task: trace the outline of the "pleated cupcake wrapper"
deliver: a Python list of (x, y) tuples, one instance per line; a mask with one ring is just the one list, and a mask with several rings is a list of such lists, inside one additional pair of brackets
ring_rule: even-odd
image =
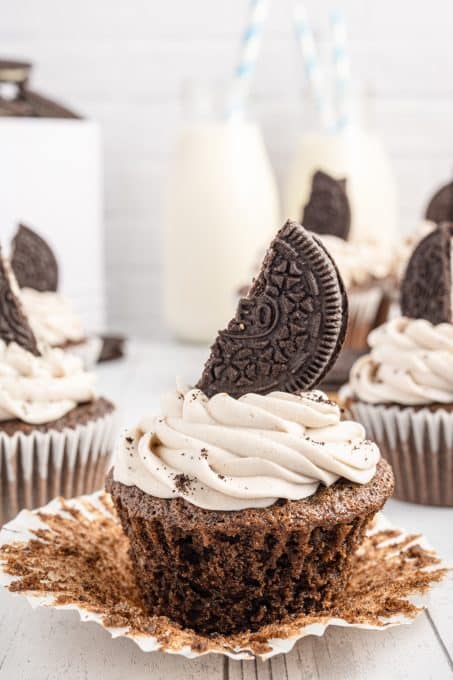
[[(201, 636), (188, 629), (181, 629), (165, 619), (158, 616), (161, 630), (158, 637), (152, 634), (153, 625), (148, 626), (149, 634), (138, 633), (125, 626), (114, 627), (105, 624), (102, 615), (80, 604), (56, 602), (56, 593), (51, 590), (51, 580), (46, 580), (46, 592), (12, 591), (13, 595), (25, 596), (32, 608), (47, 607), (63, 610), (74, 610), (78, 612), (81, 622), (94, 622), (101, 626), (114, 638), (129, 638), (144, 652), (159, 651), (194, 658), (210, 653), (220, 654), (235, 659), (248, 659), (259, 658), (266, 660), (278, 654), (290, 652), (299, 640), (309, 635), (322, 636), (329, 626), (380, 631), (396, 626), (412, 623), (418, 614), (425, 608), (427, 601), (426, 593), (403, 598), (421, 608), (411, 616), (406, 613), (389, 615), (380, 619), (380, 625), (365, 622), (362, 615), (354, 623), (340, 618), (323, 616), (321, 621), (302, 625), (297, 621), (271, 625), (272, 636), (266, 636), (263, 630), (250, 635), (250, 640), (237, 644), (238, 636), (225, 636), (220, 639), (208, 636)], [(451, 566), (440, 560), (426, 538), (420, 535), (411, 536), (388, 521), (382, 513), (378, 513), (367, 533), (369, 535), (385, 532), (381, 545), (389, 545), (390, 554), (402, 554), (415, 546), (427, 551), (439, 560), (435, 567), (430, 566), (423, 569), (427, 572), (442, 570), (444, 576)], [(103, 493), (67, 500), (63, 508), (63, 499), (56, 499), (40, 510), (44, 513), (77, 521), (73, 515), (69, 516), (67, 508), (78, 511), (92, 523), (105, 522), (105, 518), (117, 522), (103, 501)], [(51, 529), (37, 514), (38, 510), (32, 512), (24, 510), (13, 520), (4, 526), (0, 533), (0, 546), (12, 546), (19, 542), (36, 541), (36, 530)], [(0, 552), (0, 586), (8, 589), (18, 578), (7, 573), (5, 559)], [(392, 598), (396, 594), (392, 588)]]
[(0, 431), (0, 525), (12, 518), (23, 508), (30, 508), (42, 506), (57, 496), (71, 497), (94, 491), (102, 487), (113, 447), (115, 435), (115, 413), (110, 413), (100, 418), (74, 428), (66, 428), (62, 431), (52, 430), (45, 432), (36, 431), (28, 435), (18, 431), (11, 436)]
[(103, 342), (99, 336), (91, 336), (81, 343), (69, 346), (65, 351), (75, 355), (82, 359), (85, 369), (92, 369), (97, 363), (101, 354)]
[(348, 294), (349, 312), (348, 328), (344, 346), (359, 350), (367, 348), (367, 337), (369, 333), (376, 325), (379, 319), (380, 313), (385, 296), (383, 289), (377, 285), (365, 290), (353, 290)]
[(427, 408), (417, 409), (405, 407), (374, 405), (361, 402), (352, 402), (349, 407), (352, 418), (362, 423), (367, 431), (367, 435), (377, 443), (383, 455), (393, 467), (395, 478), (395, 497), (407, 501), (428, 505), (453, 506), (453, 413), (441, 408), (432, 411)]

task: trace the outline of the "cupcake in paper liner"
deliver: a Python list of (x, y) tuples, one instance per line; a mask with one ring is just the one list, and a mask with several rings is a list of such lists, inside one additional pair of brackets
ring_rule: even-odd
[(360, 546), (372, 519), (393, 491), (393, 474), (374, 443), (367, 441), (361, 424), (342, 420), (339, 406), (314, 387), (334, 362), (345, 336), (347, 321), (347, 301), (341, 277), (326, 249), (296, 222), (287, 222), (272, 242), (258, 276), (226, 330), (220, 331), (196, 388), (180, 387), (162, 399), (160, 414), (147, 417), (125, 434), (116, 450), (115, 463), (106, 483), (129, 543), (132, 563), (143, 606), (149, 614), (167, 617), (179, 625), (205, 635), (225, 635), (258, 630), (296, 614), (314, 614), (333, 604), (352, 576), (354, 551)]
[(20, 301), (18, 288), (7, 261), (0, 257), (0, 524), (4, 523), (21, 509), (39, 506), (58, 495), (70, 496), (93, 491), (101, 486), (109, 462), (114, 432), (114, 407), (112, 403), (98, 396), (95, 389), (95, 375), (84, 370), (81, 359), (57, 348), (51, 348), (35, 336)]
[[(48, 345), (75, 354), (81, 358), (85, 367), (89, 369), (100, 360), (104, 349), (104, 342), (101, 336), (88, 334), (70, 299), (59, 291), (59, 266), (53, 250), (41, 236), (25, 225), (20, 225), (12, 242), (11, 265), (20, 289), (20, 299), (29, 322), (35, 336)], [(113, 354), (111, 358), (117, 358)]]
[(428, 233), (417, 245), (407, 265), (402, 282), (400, 299), (403, 316), (393, 319), (372, 332), (369, 337), (370, 353), (360, 358), (353, 366), (348, 386), (341, 393), (342, 400), (352, 416), (361, 422), (379, 445), (382, 453), (392, 465), (396, 478), (395, 496), (403, 500), (430, 505), (453, 506), (453, 346), (452, 263), (453, 224), (444, 223)]

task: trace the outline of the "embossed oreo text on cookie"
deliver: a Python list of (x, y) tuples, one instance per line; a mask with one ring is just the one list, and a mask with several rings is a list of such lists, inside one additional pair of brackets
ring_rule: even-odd
[(317, 171), (313, 176), (310, 198), (303, 211), (302, 224), (305, 228), (318, 234), (329, 234), (347, 240), (350, 231), (351, 215), (350, 207), (346, 189), (346, 179), (336, 180), (325, 172)]
[(12, 243), (12, 250), (11, 265), (20, 288), (29, 287), (41, 292), (50, 291), (56, 291), (58, 286), (58, 265), (53, 252), (46, 242), (32, 230), (24, 225), (20, 225)]
[(452, 266), (451, 255), (453, 236), (453, 223), (443, 223), (422, 240), (415, 249), (407, 265), (401, 287), (401, 294), (400, 298), (402, 315), (417, 319), (425, 319), (434, 324), (445, 323), (453, 323), (452, 296)]
[(430, 201), (426, 210), (425, 218), (438, 224), (444, 222), (453, 222), (453, 181), (452, 181), (437, 191)]
[(39, 355), (39, 352), (36, 339), (27, 320), (22, 310), (21, 304), (13, 289), (14, 286), (13, 279), (8, 263), (4, 260), (0, 248), (0, 339), (7, 344), (14, 342), (35, 355)]
[(210, 396), (215, 393), (225, 392), (236, 398), (248, 392), (267, 393), (273, 390), (292, 392), (311, 388), (320, 381), (334, 363), (343, 342), (347, 323), (347, 299), (341, 279), (330, 256), (320, 242), (295, 222), (288, 221), (273, 240), (264, 260), (260, 273), (247, 295), (239, 303), (236, 315), (225, 330), (221, 331), (211, 349), (211, 353), (197, 387)]

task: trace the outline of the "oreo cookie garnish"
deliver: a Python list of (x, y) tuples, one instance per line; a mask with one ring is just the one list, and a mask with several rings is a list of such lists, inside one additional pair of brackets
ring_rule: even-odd
[(260, 273), (252, 285), (246, 297), (240, 300), (235, 317), (225, 330), (219, 332), (197, 387), (209, 396), (223, 391), (234, 397), (250, 392), (265, 394), (273, 390), (292, 392), (309, 389), (321, 380), (336, 360), (345, 336), (347, 321), (347, 299), (341, 278), (329, 254), (320, 242), (296, 222), (288, 221), (273, 240), (263, 262)]
[(452, 257), (453, 223), (443, 223), (419, 242), (408, 262), (401, 286), (401, 294), (400, 299), (402, 315), (417, 319), (426, 319), (435, 325), (444, 322), (453, 324), (452, 296)]
[(40, 354), (35, 336), (22, 309), (21, 303), (14, 290), (15, 286), (14, 277), (7, 261), (3, 259), (0, 247), (0, 339), (7, 344), (14, 342), (33, 354), (38, 355)]
[(29, 287), (41, 292), (50, 291), (56, 291), (58, 286), (58, 265), (54, 253), (42, 237), (26, 226), (21, 224), (12, 242), (12, 250), (11, 265), (20, 288)]
[(303, 209), (302, 224), (305, 228), (320, 235), (329, 234), (347, 240), (350, 231), (351, 217), (350, 205), (346, 191), (346, 179), (337, 180), (322, 171), (316, 171), (312, 178), (311, 194), (308, 202)]
[(444, 222), (453, 222), (453, 181), (437, 191), (430, 201), (426, 210), (425, 218), (438, 224)]

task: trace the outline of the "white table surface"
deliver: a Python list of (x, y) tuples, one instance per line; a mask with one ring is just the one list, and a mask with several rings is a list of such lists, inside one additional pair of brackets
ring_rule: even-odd
[[(410, 625), (377, 632), (330, 628), (322, 638), (309, 637), (299, 642), (290, 654), (277, 656), (268, 662), (228, 660), (212, 655), (193, 660), (157, 653), (142, 653), (131, 640), (113, 639), (95, 623), (80, 623), (75, 613), (41, 609), (33, 611), (25, 600), (0, 591), (0, 680), (77, 680), (81, 679), (134, 680), (145, 678), (152, 680), (263, 680), (330, 679), (334, 680), (429, 679), (441, 680), (453, 677), (453, 578), (448, 579), (430, 594), (429, 609)], [(130, 346), (127, 360), (104, 365), (98, 368), (102, 393), (115, 400), (121, 410), (120, 420), (123, 425), (133, 423), (141, 415), (158, 407), (159, 393), (172, 388), (174, 376), (178, 375), (189, 383), (196, 381), (208, 349), (170, 344), (134, 344)], [(453, 509), (438, 509), (407, 504), (392, 500), (387, 503), (385, 513), (394, 523), (411, 531), (424, 533), (442, 556), (453, 561)]]

